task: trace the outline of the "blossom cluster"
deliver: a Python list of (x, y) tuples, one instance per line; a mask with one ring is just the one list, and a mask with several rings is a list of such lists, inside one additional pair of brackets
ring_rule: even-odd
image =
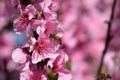
[(56, 11), (57, 7), (55, 0), (26, 0), (28, 1), (22, 0), (12, 0), (13, 4), (17, 5), (18, 10), (19, 9), (17, 17), (14, 21), (13, 25), (14, 27), (14, 31), (19, 34), (26, 33), (26, 35), (27, 37), (25, 42), (22, 47), (17, 48), (13, 51), (12, 58), (17, 64), (18, 62), (18, 67), (21, 71), (20, 76), (20, 80), (71, 80), (71, 76), (70, 71), (66, 69), (66, 64), (69, 59), (68, 55), (65, 53), (62, 47), (62, 42), (61, 38), (63, 34), (63, 30), (59, 27), (61, 26), (57, 19)]

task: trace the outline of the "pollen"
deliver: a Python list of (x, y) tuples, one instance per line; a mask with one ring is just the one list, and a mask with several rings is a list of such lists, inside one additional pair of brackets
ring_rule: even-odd
[(37, 18), (42, 16), (42, 12), (38, 11), (37, 10), (35, 17)]

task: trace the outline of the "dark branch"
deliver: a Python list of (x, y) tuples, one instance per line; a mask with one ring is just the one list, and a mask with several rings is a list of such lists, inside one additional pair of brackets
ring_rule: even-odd
[[(105, 43), (105, 47), (103, 51), (102, 58), (101, 56), (101, 61), (98, 69), (97, 76), (99, 76), (101, 74), (103, 62), (104, 61), (104, 57), (106, 53), (110, 42), (112, 38), (112, 36), (110, 35), (112, 24), (112, 22), (114, 18), (115, 7), (117, 0), (114, 0), (113, 3), (111, 13), (110, 19), (108, 23), (108, 27), (106, 40)], [(96, 79), (99, 80), (101, 79)]]

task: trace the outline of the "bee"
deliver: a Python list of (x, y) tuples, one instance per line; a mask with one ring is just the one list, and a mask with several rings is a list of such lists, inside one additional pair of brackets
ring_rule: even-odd
[(41, 18), (45, 19), (45, 17), (42, 11), (37, 11), (35, 15), (34, 16), (35, 20), (37, 18)]
[(59, 42), (60, 45), (62, 45), (62, 41), (60, 37), (55, 34), (57, 33), (52, 33), (54, 34), (50, 34), (49, 38)]
[(42, 12), (39, 11), (38, 10), (34, 16), (34, 18), (37, 18), (42, 16)]
[(106, 74), (102, 73), (99, 75), (98, 74), (97, 80), (109, 80), (111, 78), (110, 74)]

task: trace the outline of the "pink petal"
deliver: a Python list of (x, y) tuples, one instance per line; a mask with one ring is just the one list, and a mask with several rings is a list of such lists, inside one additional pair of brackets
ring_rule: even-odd
[(27, 59), (27, 55), (21, 50), (23, 49), (18, 48), (14, 50), (12, 54), (12, 59), (17, 63), (25, 63)]
[(58, 75), (58, 80), (72, 80), (72, 76), (70, 72), (68, 70), (62, 69), (60, 69), (62, 70), (58, 72), (59, 76)]
[(45, 33), (48, 34), (53, 34), (57, 29), (58, 22), (56, 21), (50, 21), (48, 22), (47, 22), (45, 26), (46, 26), (46, 30)]
[(43, 55), (39, 55), (41, 54), (36, 51), (33, 51), (32, 56), (32, 63), (37, 63), (41, 61), (43, 58), (44, 60), (44, 56)]
[(27, 24), (26, 26), (26, 23), (21, 23), (23, 22), (18, 19), (17, 18), (14, 22), (13, 27), (14, 25), (14, 30), (19, 33), (24, 32), (26, 28)]
[(31, 20), (34, 16), (36, 12), (36, 10), (34, 6), (30, 4), (27, 6), (26, 6), (25, 10), (28, 14), (29, 16), (29, 20)]

